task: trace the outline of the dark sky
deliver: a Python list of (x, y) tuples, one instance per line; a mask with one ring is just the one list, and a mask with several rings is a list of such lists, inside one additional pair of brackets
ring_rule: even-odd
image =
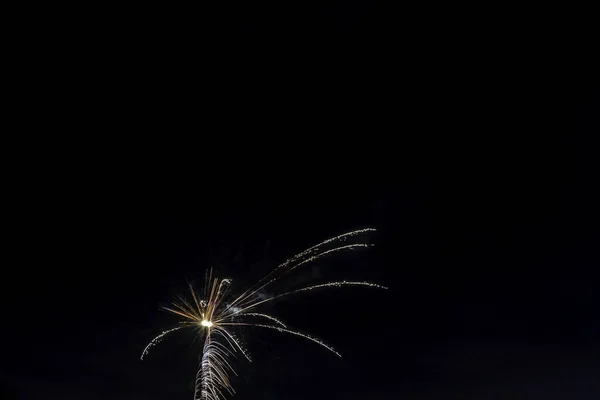
[(600, 254), (598, 158), (599, 107), (584, 22), (570, 28), (548, 19), (483, 12), (475, 21), (460, 10), (382, 9), (374, 3), (355, 1), (319, 8), (250, 6), (221, 11), (215, 21), (203, 12), (196, 21), (184, 9), (95, 10), (33, 35), (32, 46), (44, 68), (32, 67), (21, 101), (33, 106), (22, 118), (23, 132), (44, 132), (44, 137), (23, 136), (15, 148), (5, 187), (8, 251), (5, 265), (3, 365), (0, 374), (5, 399), (190, 399), (196, 354), (185, 334), (164, 342), (145, 363), (138, 359), (148, 341), (174, 321), (158, 309), (186, 286), (186, 279), (200, 281), (207, 266), (215, 266), (242, 285), (292, 255), (330, 236), (361, 227), (377, 227), (372, 249), (333, 257), (299, 271), (286, 286), (336, 279), (372, 280), (390, 287), (388, 292), (351, 289), (313, 294), (278, 303), (270, 310), (292, 325), (322, 338), (344, 354), (342, 360), (303, 340), (254, 330), (244, 333), (255, 363), (237, 360), (237, 399), (549, 399), (589, 400), (600, 397)]

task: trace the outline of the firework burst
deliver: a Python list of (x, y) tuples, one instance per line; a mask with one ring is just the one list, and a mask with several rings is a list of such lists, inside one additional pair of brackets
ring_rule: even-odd
[(364, 243), (347, 243), (352, 239), (375, 230), (368, 228), (346, 233), (326, 240), (298, 254), (281, 264), (256, 283), (238, 295), (233, 295), (231, 288), (231, 280), (214, 277), (212, 270), (207, 271), (204, 290), (198, 293), (190, 283), (190, 299), (180, 296), (167, 307), (162, 308), (182, 318), (179, 325), (163, 332), (153, 339), (142, 352), (141, 360), (146, 357), (151, 349), (162, 341), (168, 334), (185, 329), (194, 329), (203, 340), (203, 349), (196, 376), (194, 400), (223, 400), (227, 394), (234, 394), (229, 375), (235, 373), (230, 361), (238, 352), (249, 361), (252, 361), (243, 344), (233, 332), (234, 328), (257, 327), (294, 335), (311, 341), (333, 353), (341, 357), (340, 353), (320, 339), (298, 331), (292, 330), (281, 321), (273, 316), (259, 312), (261, 305), (291, 295), (326, 288), (349, 287), (353, 286), (386, 289), (385, 287), (370, 282), (342, 281), (322, 283), (266, 297), (260, 292), (286, 274), (301, 266), (333, 253), (371, 246)]

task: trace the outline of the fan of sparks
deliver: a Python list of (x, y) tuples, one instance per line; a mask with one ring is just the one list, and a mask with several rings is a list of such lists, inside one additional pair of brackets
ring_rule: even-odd
[(220, 400), (225, 399), (226, 394), (234, 394), (229, 375), (235, 373), (230, 360), (239, 353), (251, 362), (250, 355), (239, 338), (234, 333), (234, 329), (252, 327), (274, 330), (296, 336), (313, 342), (340, 357), (342, 356), (335, 349), (316, 337), (291, 329), (276, 317), (260, 312), (260, 305), (292, 295), (319, 289), (350, 286), (388, 289), (383, 286), (367, 282), (345, 281), (327, 282), (268, 296), (264, 293), (265, 288), (299, 267), (333, 253), (372, 246), (365, 243), (355, 243), (355, 239), (375, 230), (368, 228), (346, 233), (326, 240), (298, 254), (279, 265), (260, 280), (238, 295), (234, 295), (231, 289), (231, 279), (223, 279), (213, 276), (212, 270), (207, 271), (204, 292), (198, 293), (190, 283), (190, 297), (186, 298), (182, 296), (163, 309), (182, 318), (179, 325), (163, 332), (151, 341), (142, 352), (141, 360), (166, 336), (174, 332), (186, 329), (193, 329), (203, 341), (203, 348), (195, 381), (194, 400)]

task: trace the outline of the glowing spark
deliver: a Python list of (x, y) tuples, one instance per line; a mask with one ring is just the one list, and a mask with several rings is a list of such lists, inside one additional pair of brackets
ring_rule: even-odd
[(335, 354), (339, 357), (342, 355), (334, 349), (330, 346), (329, 346), (319, 339), (300, 332), (294, 331), (287, 329), (275, 326), (264, 325), (260, 324), (233, 323), (226, 323), (222, 325), (243, 326), (249, 326), (267, 328), (279, 331), (280, 332), (284, 332), (304, 338), (312, 341), (316, 343), (330, 351)]
[[(285, 267), (291, 265), (305, 256), (318, 251), (322, 247), (327, 244), (338, 241), (346, 241), (350, 237), (368, 232), (377, 231), (372, 228), (366, 228), (364, 229), (358, 230), (339, 235), (335, 237), (331, 238), (311, 247), (289, 259), (278, 266), (272, 271), (256, 283), (253, 287), (259, 285), (271, 276), (281, 270), (285, 271)], [(252, 295), (268, 285), (278, 279), (278, 277), (272, 279), (255, 290), (251, 294), (246, 295), (252, 288), (252, 287), (247, 290), (231, 304), (232, 306), (239, 300), (250, 297)], [(366, 247), (368, 245), (362, 245)]]
[(186, 326), (180, 326), (163, 332), (156, 337), (147, 345), (143, 351), (141, 356), (140, 358), (142, 361), (147, 354), (148, 354), (150, 349), (155, 346), (161, 341), (163, 337), (170, 333), (183, 328)]
[[(170, 306), (163, 309), (182, 318), (182, 325), (163, 332), (153, 339), (142, 352), (141, 360), (168, 334), (186, 327), (195, 327), (199, 336), (203, 338), (203, 346), (195, 381), (194, 400), (223, 400), (226, 393), (235, 394), (228, 374), (235, 373), (229, 361), (239, 350), (248, 361), (252, 361), (243, 344), (231, 329), (247, 327), (257, 327), (294, 335), (311, 341), (341, 357), (340, 353), (319, 339), (304, 333), (290, 329), (278, 319), (268, 314), (248, 311), (268, 302), (290, 295), (325, 288), (356, 286), (387, 289), (383, 286), (367, 282), (341, 281), (314, 285), (266, 297), (257, 293), (283, 276), (301, 266), (333, 253), (360, 248), (370, 247), (369, 244), (360, 243), (340, 244), (355, 236), (375, 230), (368, 228), (343, 234), (326, 240), (306, 250), (287, 260), (235, 298), (228, 298), (232, 280), (213, 277), (212, 268), (206, 271), (204, 293), (197, 293), (190, 283), (191, 300), (179, 296)], [(273, 325), (251, 323), (253, 317), (269, 320)]]
[(244, 311), (254, 308), (260, 305), (283, 297), (302, 292), (304, 292), (316, 289), (333, 287), (354, 286), (360, 286), (376, 288), (387, 290), (388, 288), (384, 286), (368, 282), (361, 282), (343, 281), (338, 282), (332, 282), (316, 285), (311, 286), (287, 292), (262, 300), (251, 304), (241, 309), (229, 314), (229, 316), (241, 315), (249, 315), (249, 313), (244, 313)]
[(248, 316), (252, 316), (265, 318), (270, 320), (283, 327), (283, 328), (287, 328), (285, 324), (279, 320), (271, 316), (265, 314), (257, 313), (243, 313), (241, 314), (237, 314), (238, 317)]

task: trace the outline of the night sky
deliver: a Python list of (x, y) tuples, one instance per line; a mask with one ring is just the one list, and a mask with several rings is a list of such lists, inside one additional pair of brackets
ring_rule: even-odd
[(320, 337), (344, 354), (341, 359), (304, 340), (258, 329), (243, 333), (254, 362), (237, 359), (236, 399), (423, 399), (600, 399), (600, 204), (598, 156), (599, 106), (596, 88), (586, 72), (591, 56), (578, 29), (565, 36), (529, 19), (494, 17), (472, 21), (456, 9), (449, 20), (447, 10), (384, 10), (369, 2), (351, 1), (319, 9), (254, 7), (227, 10), (210, 29), (173, 9), (102, 11), (103, 18), (87, 17), (59, 30), (56, 41), (40, 36), (37, 43), (47, 68), (30, 78), (39, 111), (26, 113), (22, 123), (47, 137), (21, 143), (4, 188), (8, 254), (4, 263), (2, 398), (118, 400), (191, 399), (197, 352), (185, 333), (164, 341), (143, 363), (138, 359), (147, 342), (177, 320), (159, 309), (193, 281), (200, 283), (208, 266), (213, 266), (243, 287), (282, 261), (327, 237), (363, 227), (376, 227), (371, 249), (336, 255), (302, 268), (281, 286), (289, 288), (336, 279), (367, 280), (389, 286), (390, 290), (342, 289), (301, 295), (268, 308), (293, 327)]

